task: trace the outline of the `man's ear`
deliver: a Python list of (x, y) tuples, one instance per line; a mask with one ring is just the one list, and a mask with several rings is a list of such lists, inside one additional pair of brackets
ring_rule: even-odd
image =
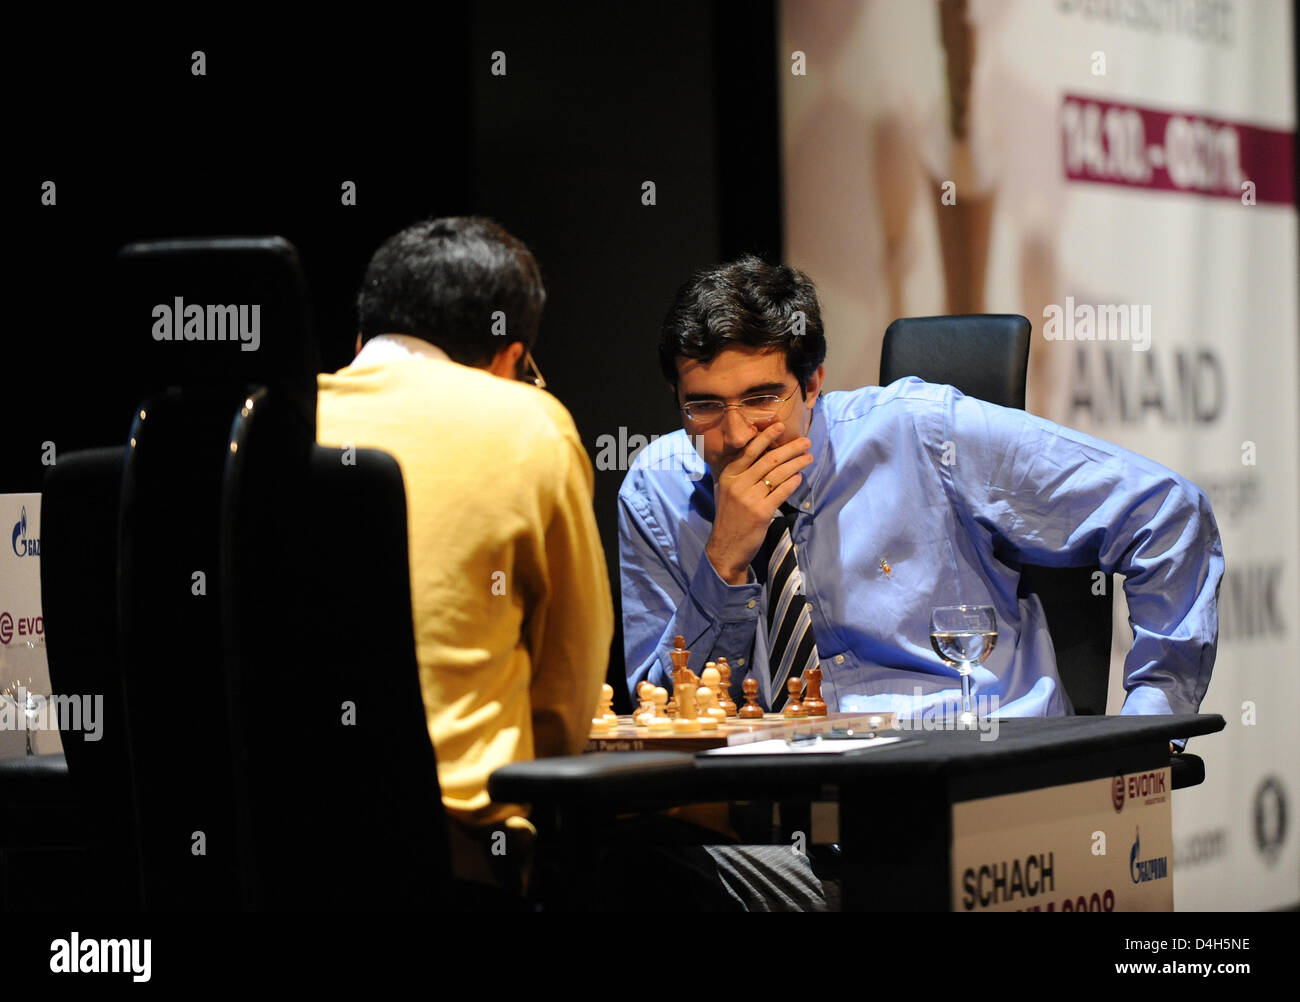
[(816, 371), (810, 377), (804, 388), (804, 393), (805, 401), (809, 409), (812, 409), (820, 393), (824, 380), (824, 365), (820, 365)]
[(518, 379), (519, 362), (525, 351), (525, 344), (521, 341), (512, 341), (497, 351), (486, 369), (491, 373), (505, 379), (514, 380)]
[(362, 346), (362, 334), (358, 331), (356, 338), (354, 348), (354, 358), (360, 353)]

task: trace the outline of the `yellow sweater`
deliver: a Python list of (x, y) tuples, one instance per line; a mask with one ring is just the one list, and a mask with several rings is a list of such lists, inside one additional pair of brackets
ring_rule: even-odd
[(451, 815), (471, 825), (493, 824), (524, 812), (516, 806), (490, 803), (485, 784), (492, 770), (511, 762), (582, 751), (605, 675), (614, 613), (603, 552), (593, 516), (593, 469), (568, 411), (546, 391), (440, 358), (410, 357), (355, 365), (319, 377), (317, 438), (320, 444), (382, 449), (395, 457), (401, 467), (407, 497), (412, 607), (421, 686), (444, 801)]

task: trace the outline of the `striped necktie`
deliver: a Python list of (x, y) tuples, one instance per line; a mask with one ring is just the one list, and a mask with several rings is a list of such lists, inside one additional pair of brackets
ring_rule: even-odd
[(811, 616), (790, 530), (796, 513), (789, 505), (783, 505), (769, 526), (767, 535), (752, 564), (756, 578), (763, 584), (766, 603), (769, 667), (771, 674), (772, 712), (780, 712), (788, 700), (787, 681), (791, 677), (802, 678), (804, 670), (819, 666), (819, 658), (811, 622)]

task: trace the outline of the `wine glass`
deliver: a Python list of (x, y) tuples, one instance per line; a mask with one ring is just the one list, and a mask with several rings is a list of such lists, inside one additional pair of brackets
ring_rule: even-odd
[(975, 718), (971, 710), (970, 679), (973, 666), (982, 663), (993, 651), (997, 638), (997, 628), (994, 608), (990, 606), (956, 605), (935, 608), (932, 613), (930, 639), (933, 650), (947, 663), (957, 666), (962, 682), (963, 711), (960, 718), (961, 726), (968, 727), (974, 724)]
[[(20, 727), (25, 733), (26, 756), (32, 756), (36, 754), (33, 743), (33, 733), (38, 723), (41, 706), (40, 698), (31, 692), (32, 681), (30, 676), (26, 685), (17, 679), (9, 686), (0, 691), (0, 701), (12, 703), (10, 712), (14, 718), (16, 726)], [(23, 716), (22, 722), (18, 723), (18, 714)]]

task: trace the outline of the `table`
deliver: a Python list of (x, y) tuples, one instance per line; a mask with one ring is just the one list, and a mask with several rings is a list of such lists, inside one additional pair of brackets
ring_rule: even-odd
[(1173, 790), (1203, 781), (1203, 764), (1196, 755), (1169, 755), (1169, 740), (1216, 733), (1226, 725), (1218, 714), (1158, 716), (1092, 716), (1000, 720), (997, 739), (980, 741), (980, 731), (924, 730), (902, 731), (909, 741), (892, 748), (841, 756), (717, 757), (676, 752), (613, 752), (511, 764), (493, 773), (488, 790), (495, 801), (530, 804), (539, 831), (538, 860), (543, 899), (553, 907), (579, 909), (592, 897), (594, 848), (617, 815), (703, 802), (764, 800), (788, 802), (832, 801), (838, 804), (844, 910), (947, 910), (952, 907), (951, 850), (953, 805), (982, 798), (1048, 788), (1146, 770), (1171, 768)]

